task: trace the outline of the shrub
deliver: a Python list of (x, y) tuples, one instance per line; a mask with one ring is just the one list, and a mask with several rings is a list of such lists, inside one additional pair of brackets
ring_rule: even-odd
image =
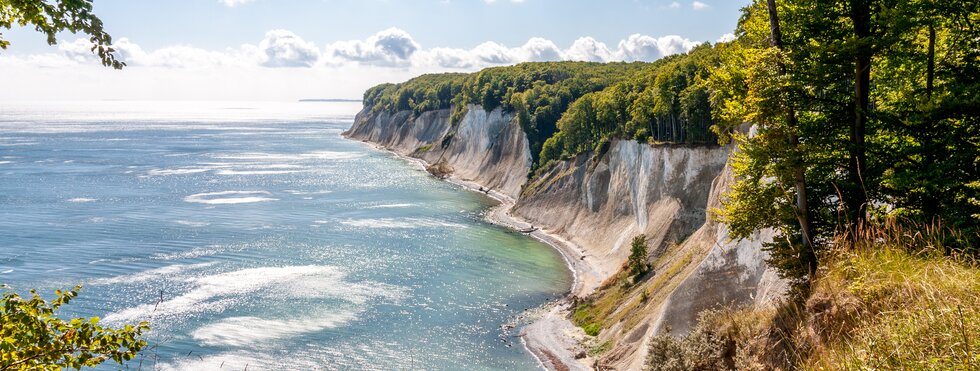
[(705, 316), (711, 316), (714, 312), (706, 312), (690, 334), (679, 337), (672, 336), (669, 332), (658, 335), (651, 339), (648, 357), (646, 361), (646, 369), (658, 371), (717, 370), (734, 370), (735, 343), (728, 334), (720, 333), (711, 321), (705, 320)]
[(582, 327), (586, 334), (590, 336), (596, 336), (600, 333), (601, 329), (600, 325), (596, 323), (590, 323)]

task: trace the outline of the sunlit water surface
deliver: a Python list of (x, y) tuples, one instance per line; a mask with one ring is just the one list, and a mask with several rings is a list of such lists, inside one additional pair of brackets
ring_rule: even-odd
[(430, 177), (414, 165), (338, 135), (351, 124), (359, 104), (325, 103), (190, 103), (98, 102), (90, 103), (0, 103), (0, 281), (23, 293), (34, 287), (46, 293), (83, 283), (82, 296), (66, 308), (66, 316), (99, 316), (112, 325), (149, 320), (153, 347), (141, 357), (144, 369), (380, 369), (535, 369), (536, 363), (512, 332), (501, 330), (501, 325), (568, 290), (571, 278), (559, 255), (543, 244), (483, 221), (491, 201)]

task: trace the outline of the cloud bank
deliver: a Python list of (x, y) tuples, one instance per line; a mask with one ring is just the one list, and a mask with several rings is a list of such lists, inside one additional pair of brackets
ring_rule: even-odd
[[(120, 38), (114, 46), (122, 60), (132, 67), (160, 67), (194, 69), (217, 67), (324, 68), (356, 65), (395, 68), (412, 68), (466, 70), (525, 62), (550, 61), (587, 61), (591, 62), (634, 61), (653, 61), (663, 57), (688, 51), (700, 43), (677, 35), (657, 36), (634, 34), (618, 42), (615, 49), (591, 37), (581, 37), (564, 49), (546, 38), (534, 37), (522, 45), (512, 47), (489, 41), (468, 49), (438, 47), (424, 48), (406, 31), (396, 28), (389, 28), (361, 40), (336, 41), (321, 47), (288, 30), (279, 29), (268, 31), (257, 44), (248, 44), (222, 50), (207, 50), (185, 45), (176, 45), (147, 51), (128, 38)], [(20, 62), (53, 68), (83, 63), (92, 63), (96, 60), (90, 51), (91, 45), (86, 39), (59, 42), (58, 53), (14, 57), (6, 56), (0, 57), (0, 65)], [(233, 0), (228, 3), (240, 3), (242, 0)]]
[[(179, 44), (150, 50), (127, 38), (117, 38), (114, 46), (120, 59), (129, 65), (121, 72), (102, 67), (90, 50), (91, 45), (87, 39), (62, 40), (52, 52), (22, 55), (0, 54), (0, 69), (8, 73), (6, 82), (15, 89), (0, 90), (0, 100), (75, 100), (79, 99), (174, 100), (274, 100), (327, 97), (358, 98), (368, 87), (385, 82), (399, 82), (424, 73), (451, 72), (471, 72), (487, 67), (507, 65), (531, 61), (587, 61), (591, 62), (634, 61), (653, 61), (668, 55), (686, 52), (700, 43), (677, 35), (657, 36), (635, 34), (610, 45), (591, 37), (582, 37), (567, 45), (560, 45), (551, 40), (534, 37), (519, 45), (505, 45), (491, 40), (469, 48), (428, 47), (415, 40), (411, 34), (398, 28), (390, 28), (360, 39), (319, 44), (288, 30), (278, 29), (268, 31), (258, 42), (214, 50)], [(730, 34), (720, 40), (731, 39)]]

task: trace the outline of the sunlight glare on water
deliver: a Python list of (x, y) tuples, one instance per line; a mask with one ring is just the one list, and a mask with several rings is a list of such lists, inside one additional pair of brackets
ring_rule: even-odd
[(338, 135), (350, 125), (360, 103), (154, 102), (61, 102), (57, 103), (0, 103), (0, 281), (23, 293), (35, 287), (46, 293), (84, 283), (81, 297), (66, 308), (69, 316), (100, 316), (109, 325), (149, 320), (154, 350), (145, 353), (144, 363), (163, 369), (291, 369), (535, 369), (535, 362), (512, 333), (502, 331), (501, 325), (567, 291), (572, 279), (560, 256), (542, 243), (483, 221), (490, 200), (433, 178), (412, 164)]

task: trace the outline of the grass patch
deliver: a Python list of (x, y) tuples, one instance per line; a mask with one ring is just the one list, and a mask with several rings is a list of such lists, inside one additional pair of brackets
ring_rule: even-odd
[(608, 351), (612, 348), (612, 341), (604, 341), (590, 348), (587, 355), (594, 357), (603, 354)]
[(838, 248), (821, 257), (821, 268), (813, 284), (810, 296), (769, 309), (728, 309), (709, 312), (702, 316), (691, 334), (678, 338), (658, 336), (652, 343), (648, 369), (666, 369), (658, 365), (678, 365), (677, 370), (697, 369), (697, 365), (721, 365), (742, 370), (980, 370), (980, 268), (972, 257), (946, 256), (937, 227), (910, 230), (894, 225), (883, 225), (864, 231), (853, 243), (842, 240), (835, 244)]
[(872, 248), (865, 246), (858, 251), (837, 254), (824, 277), (819, 282), (809, 305), (823, 307), (844, 307), (845, 318), (837, 319), (830, 315), (816, 316), (819, 341), (826, 343), (806, 366), (811, 369), (842, 368), (962, 370), (980, 370), (980, 270), (976, 266), (936, 254), (913, 254), (897, 248)]

